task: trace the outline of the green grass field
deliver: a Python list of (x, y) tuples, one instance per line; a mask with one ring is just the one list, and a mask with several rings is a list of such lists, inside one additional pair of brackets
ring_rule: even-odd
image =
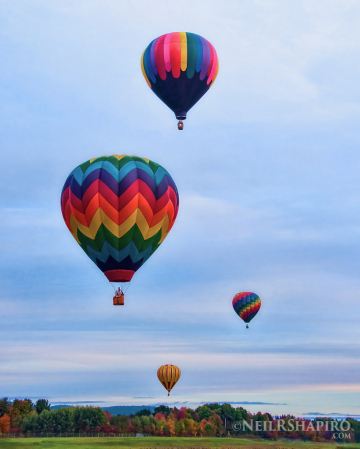
[(0, 448), (13, 449), (34, 449), (38, 448), (45, 449), (73, 449), (77, 448), (82, 449), (113, 448), (146, 448), (150, 449), (161, 448), (221, 448), (225, 449), (230, 448), (257, 449), (303, 449), (307, 448), (318, 449), (336, 449), (340, 448), (349, 449), (360, 449), (360, 444), (351, 444), (341, 445), (325, 443), (297, 442), (273, 441), (269, 442), (265, 441), (224, 438), (169, 438), (163, 437), (159, 438), (155, 437), (145, 438), (127, 438), (108, 437), (104, 438), (43, 438), (9, 439), (0, 439)]

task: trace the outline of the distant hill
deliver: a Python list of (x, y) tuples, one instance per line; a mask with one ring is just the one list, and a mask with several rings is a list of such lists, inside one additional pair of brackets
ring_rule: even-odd
[(120, 406), (102, 407), (101, 406), (102, 410), (109, 412), (112, 415), (127, 415), (134, 414), (139, 411), (144, 409), (148, 409), (149, 410), (153, 413), (156, 407), (143, 405), (141, 406)]
[[(139, 411), (145, 409), (145, 408), (149, 410), (153, 413), (155, 409), (155, 407), (153, 406), (149, 406), (143, 405), (141, 406), (117, 406), (101, 407), (101, 409), (108, 412), (112, 415), (125, 415), (129, 416), (130, 414), (134, 414)], [(64, 404), (60, 405), (57, 405), (51, 406), (51, 410), (57, 410), (61, 408), (71, 407), (75, 407), (75, 405), (69, 405)], [(97, 404), (93, 404), (94, 407)], [(84, 406), (85, 405), (79, 404), (80, 405)]]
[(75, 405), (53, 405), (55, 406), (51, 406), (50, 409), (51, 410), (57, 410), (61, 408), (75, 407), (73, 406)]

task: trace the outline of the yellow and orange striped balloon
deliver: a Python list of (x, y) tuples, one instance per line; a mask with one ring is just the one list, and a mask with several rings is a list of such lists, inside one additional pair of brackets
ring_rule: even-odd
[(170, 394), (170, 392), (175, 385), (179, 379), (181, 375), (181, 371), (180, 370), (177, 366), (168, 364), (170, 365), (164, 365), (159, 368), (157, 372), (157, 375), (159, 380), (167, 391), (168, 391), (168, 397)]

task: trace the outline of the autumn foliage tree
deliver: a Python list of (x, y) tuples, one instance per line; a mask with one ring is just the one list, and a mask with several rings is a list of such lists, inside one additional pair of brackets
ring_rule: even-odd
[(15, 399), (12, 404), (7, 407), (6, 415), (9, 415), (11, 423), (11, 427), (15, 427), (20, 426), (22, 421), (24, 417), (30, 413), (33, 408), (33, 404), (31, 400), (27, 399), (21, 400)]
[(166, 421), (167, 429), (169, 436), (171, 437), (175, 436), (175, 426), (174, 417), (172, 413), (170, 413)]
[(9, 431), (11, 427), (10, 417), (9, 416), (5, 414), (0, 419), (0, 433), (5, 433)]

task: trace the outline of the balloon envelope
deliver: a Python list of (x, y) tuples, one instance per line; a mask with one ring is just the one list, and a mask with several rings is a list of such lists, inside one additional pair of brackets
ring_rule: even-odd
[(258, 295), (254, 293), (250, 292), (242, 292), (235, 295), (232, 302), (234, 310), (245, 323), (249, 323), (256, 315), (260, 309), (261, 305), (261, 301)]
[(191, 109), (194, 105), (209, 89), (216, 79), (219, 67), (219, 62), (215, 49), (211, 43), (197, 34), (185, 32), (173, 32), (161, 36), (153, 40), (145, 50), (141, 58), (141, 68), (146, 81), (155, 94), (173, 111), (179, 120), (185, 119), (187, 111)]
[(156, 250), (166, 237), (174, 223), (178, 212), (179, 202), (178, 190), (169, 173), (160, 165), (147, 159), (135, 156), (114, 155), (91, 159), (75, 168), (68, 177), (64, 185), (61, 196), (61, 207), (64, 220), (70, 232), (88, 256), (106, 276), (110, 282), (129, 282), (134, 274)]
[(159, 380), (167, 391), (168, 391), (169, 394), (170, 392), (175, 385), (179, 379), (181, 375), (181, 371), (180, 370), (177, 366), (173, 365), (163, 365), (158, 369), (157, 374)]

